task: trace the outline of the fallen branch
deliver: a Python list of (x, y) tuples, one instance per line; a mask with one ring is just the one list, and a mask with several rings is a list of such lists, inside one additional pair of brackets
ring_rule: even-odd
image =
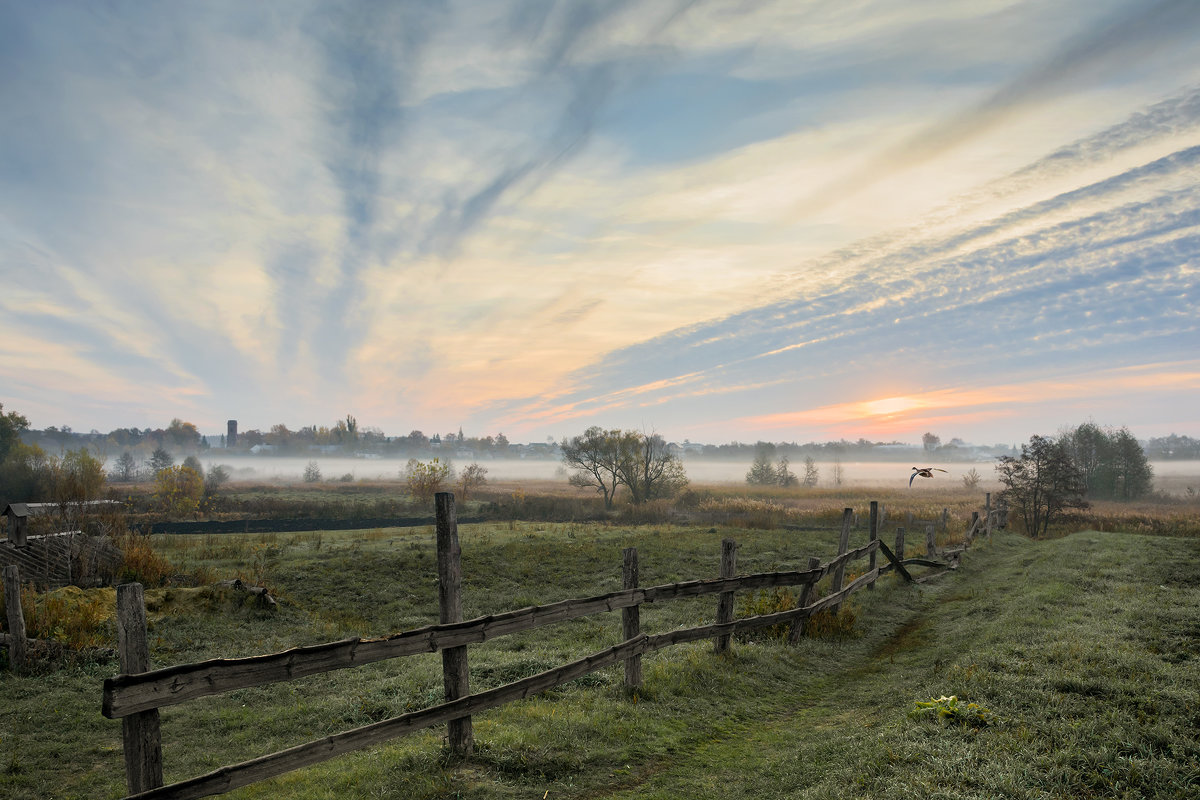
[(277, 606), (277, 601), (273, 598), (265, 587), (248, 585), (240, 579), (235, 578), (231, 580), (226, 580), (218, 582), (215, 586), (227, 587), (255, 596), (257, 605), (264, 607), (273, 607)]

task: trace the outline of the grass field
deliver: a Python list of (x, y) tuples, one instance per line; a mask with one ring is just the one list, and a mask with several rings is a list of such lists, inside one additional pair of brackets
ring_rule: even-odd
[[(1200, 540), (1186, 537), (1087, 531), (1041, 542), (1003, 532), (968, 553), (958, 573), (918, 587), (888, 577), (850, 602), (858, 622), (848, 636), (805, 640), (795, 648), (774, 640), (736, 642), (730, 655), (715, 657), (708, 642), (677, 647), (646, 657), (644, 690), (626, 697), (618, 667), (535, 698), (475, 718), (476, 756), (457, 765), (446, 758), (440, 728), (232, 793), (235, 798), (481, 798), (1200, 797)], [(239, 536), (155, 537), (154, 547), (181, 569), (220, 578), (240, 575), (267, 583), (281, 600), (276, 613), (260, 611), (210, 589), (157, 589), (148, 592), (154, 666), (252, 654), (358, 635), (376, 636), (437, 621), (433, 530), (429, 528)], [(643, 585), (716, 575), (721, 538), (739, 540), (739, 572), (802, 568), (810, 554), (828, 558), (837, 549), (834, 529), (514, 522), (462, 526), (467, 617), (620, 588), (621, 548), (639, 547)], [(167, 781), (176, 780), (440, 701), (440, 658), (430, 654), (204, 699), (161, 712)], [(0, 797), (111, 798), (124, 794), (119, 723), (99, 715), (101, 681), (118, 670), (112, 660), (80, 662), (22, 677), (0, 672)], [(611, 613), (471, 647), (472, 689), (500, 685), (614, 644), (620, 639), (620, 616)], [(643, 606), (642, 629), (651, 633), (713, 620), (715, 599)], [(916, 703), (950, 695), (988, 710), (962, 722), (910, 716)]]

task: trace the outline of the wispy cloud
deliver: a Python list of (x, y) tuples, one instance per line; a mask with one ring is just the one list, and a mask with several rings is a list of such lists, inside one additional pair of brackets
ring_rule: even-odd
[(306, 424), (351, 413), (390, 430), (472, 427), (560, 435), (591, 421), (709, 431), (805, 410), (996, 383), (993, 371), (1036, 383), (1055, 373), (1180, 360), (1194, 349), (1200, 80), (1198, 6), (1180, 0), (945, 3), (523, 0), (410, 4), (4, 5), (0, 15), (0, 276), (0, 392), (39, 424), (130, 425), (183, 416), (211, 426), (236, 415), (251, 425)]

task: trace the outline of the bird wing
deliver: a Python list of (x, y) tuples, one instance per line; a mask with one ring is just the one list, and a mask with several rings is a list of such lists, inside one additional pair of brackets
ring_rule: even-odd
[(937, 471), (945, 472), (943, 473), (948, 473), (948, 471), (940, 468), (930, 468)]
[(910, 476), (910, 480), (909, 485), (911, 489), (912, 482), (919, 473), (915, 472)]

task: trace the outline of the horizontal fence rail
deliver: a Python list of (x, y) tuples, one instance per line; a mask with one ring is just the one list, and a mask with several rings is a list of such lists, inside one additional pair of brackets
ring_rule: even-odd
[(720, 634), (731, 635), (770, 626), (795, 622), (837, 604), (878, 577), (878, 569), (861, 576), (838, 592), (804, 608), (651, 635), (644, 634), (584, 658), (502, 686), (415, 712), (409, 713), (293, 747), (279, 752), (215, 770), (208, 774), (130, 796), (129, 800), (190, 800), (228, 791), (420, 731), (427, 728), (490, 709), (552, 689), (635, 656), (647, 654), (675, 645), (707, 639)]
[(754, 574), (727, 579), (695, 580), (613, 592), (588, 598), (572, 599), (478, 618), (460, 623), (432, 625), (377, 639), (352, 639), (295, 648), (273, 654), (233, 659), (222, 658), (104, 679), (102, 714), (107, 718), (118, 718), (141, 711), (173, 705), (206, 696), (358, 666), (394, 658), (429, 653), (488, 640), (601, 613), (658, 601), (708, 595), (732, 591), (779, 587), (816, 583), (840, 566), (874, 552), (878, 542), (872, 542), (838, 557), (814, 570)]
[[(905, 528), (897, 528), (894, 551), (878, 538), (885, 510), (872, 501), (868, 544), (850, 550), (849, 540), (855, 517), (852, 509), (844, 509), (837, 556), (824, 564), (810, 557), (808, 569), (736, 576), (736, 544), (730, 539), (722, 542), (721, 577), (637, 587), (637, 549), (624, 550), (623, 590), (459, 621), (461, 569), (453, 494), (437, 495), (439, 602), (443, 622), (375, 639), (358, 638), (294, 648), (277, 653), (234, 659), (221, 658), (149, 671), (143, 599), (137, 583), (118, 587), (118, 622), (123, 620), (122, 673), (103, 681), (102, 714), (122, 721), (130, 798), (199, 798), (228, 791), (446, 722), (451, 751), (463, 756), (472, 750), (471, 715), (559, 686), (624, 661), (627, 690), (641, 684), (641, 656), (673, 645), (712, 639), (719, 654), (735, 634), (771, 626), (790, 625), (789, 642), (798, 642), (808, 619), (822, 610), (836, 615), (848, 595), (874, 585), (879, 576), (893, 569), (908, 582), (922, 582), (956, 569), (960, 556), (977, 533), (990, 532), (994, 518), (989, 495), (983, 514), (975, 513), (963, 546), (936, 550), (930, 538), (927, 557), (904, 558)], [(199, 698), (402, 657), (442, 652), (447, 701), (436, 706), (402, 715), (215, 770), (204, 775), (164, 786), (160, 766), (150, 771), (138, 765), (162, 761), (157, 709)], [(622, 611), (622, 643), (568, 664), (476, 694), (468, 693), (466, 646), (618, 609)], [(641, 632), (637, 612), (642, 604), (718, 594), (715, 623), (648, 635)], [(799, 608), (733, 620), (732, 598), (736, 592), (801, 585)], [(843, 587), (847, 564), (868, 558), (867, 571)], [(810, 603), (816, 583), (829, 576), (830, 595)], [(915, 579), (905, 565), (943, 568)], [(888, 563), (875, 565), (880, 552)]]

